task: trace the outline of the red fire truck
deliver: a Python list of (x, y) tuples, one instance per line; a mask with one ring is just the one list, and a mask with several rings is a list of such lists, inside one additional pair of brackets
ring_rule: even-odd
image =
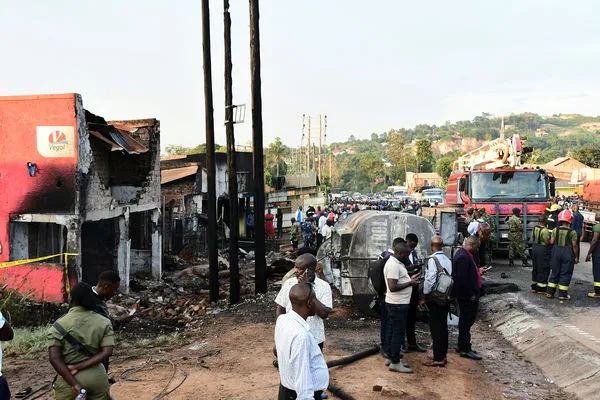
[(554, 197), (554, 177), (541, 168), (526, 168), (521, 165), (521, 155), (532, 149), (523, 147), (519, 135), (515, 135), (511, 138), (504, 138), (503, 128), (501, 137), (463, 155), (453, 165), (454, 171), (449, 178), (445, 202), (454, 204), (459, 211), (459, 230), (465, 231), (464, 220), (467, 210), (472, 207), (476, 209), (485, 208), (487, 213), (495, 218), (497, 230), (495, 249), (506, 249), (508, 245), (508, 228), (507, 219), (512, 213), (512, 208), (519, 208), (524, 221), (523, 228), (523, 239), (528, 244), (532, 229), (537, 223), (538, 216), (544, 213), (550, 197)]

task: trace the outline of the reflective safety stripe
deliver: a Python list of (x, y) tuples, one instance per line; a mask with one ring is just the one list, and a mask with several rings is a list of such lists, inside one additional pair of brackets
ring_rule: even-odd
[(540, 287), (544, 288), (548, 286), (548, 285), (544, 283), (539, 283), (538, 281), (537, 286)]
[(559, 290), (563, 291), (567, 291), (569, 287), (564, 285), (558, 285)]
[(548, 282), (547, 286), (550, 288), (555, 288), (557, 287), (557, 283), (549, 282)]
[(532, 281), (532, 285), (533, 283), (534, 285), (538, 283), (536, 281)]
[(600, 282), (594, 282), (594, 287), (600, 287)]

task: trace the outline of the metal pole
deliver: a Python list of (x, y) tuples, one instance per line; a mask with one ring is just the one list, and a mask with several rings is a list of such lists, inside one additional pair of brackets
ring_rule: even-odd
[(251, 81), (253, 146), (254, 150), (253, 159), (254, 196), (255, 216), (255, 293), (267, 293), (267, 285), (265, 251), (265, 224), (264, 217), (265, 209), (263, 143), (262, 108), (261, 85), (259, 15), (259, 0), (249, 0), (250, 16), (250, 37), (251, 59)]
[(308, 116), (308, 132), (307, 151), (307, 172), (310, 172), (311, 166), (310, 157), (311, 137), (311, 118), (312, 117)]
[(323, 116), (319, 115), (319, 144), (318, 165), (318, 173), (319, 183), (322, 184), (322, 161), (321, 157), (322, 149), (322, 117)]
[(234, 128), (232, 81), (231, 27), (231, 19), (229, 11), (229, 0), (224, 0), (224, 39), (225, 61), (225, 112), (227, 147), (228, 175), (229, 209), (229, 219), (230, 237), (229, 242), (230, 286), (230, 304), (234, 304), (238, 302), (240, 298), (240, 287), (238, 257), (239, 224), (238, 203), (238, 190)]
[(209, 277), (210, 291), (209, 297), (211, 302), (217, 301), (219, 297), (218, 266), (217, 241), (217, 204), (216, 200), (215, 159), (214, 126), (211, 61), (209, 0), (202, 0), (202, 27), (203, 49), (204, 81), (205, 113), (206, 147), (207, 186), (208, 198), (208, 210), (207, 210), (208, 222), (207, 230), (208, 242)]

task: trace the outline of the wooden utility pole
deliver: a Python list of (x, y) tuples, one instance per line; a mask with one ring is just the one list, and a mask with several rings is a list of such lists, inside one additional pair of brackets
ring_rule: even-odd
[(261, 76), (259, 17), (259, 0), (249, 0), (250, 22), (251, 75), (252, 121), (253, 147), (254, 151), (253, 158), (254, 197), (255, 219), (255, 293), (267, 293), (267, 287), (265, 248), (265, 207), (263, 145)]
[(321, 157), (322, 149), (322, 117), (323, 116), (319, 115), (319, 144), (318, 165), (318, 178), (320, 183), (322, 184), (322, 161)]
[(310, 155), (311, 151), (310, 152), (311, 142), (311, 118), (312, 117), (308, 116), (308, 132), (307, 151), (307, 172), (309, 172), (311, 167)]
[(229, 0), (224, 0), (224, 24), (225, 76), (225, 118), (227, 145), (228, 179), (229, 205), (229, 226), (230, 230), (229, 249), (230, 289), (230, 304), (234, 304), (238, 302), (240, 298), (240, 286), (238, 256), (239, 222), (238, 205), (238, 190), (234, 128), (234, 111), (232, 87), (232, 65), (231, 42), (231, 19), (229, 11)]
[(217, 204), (216, 200), (215, 161), (214, 126), (211, 59), (209, 0), (202, 0), (202, 27), (203, 49), (204, 83), (205, 111), (206, 157), (208, 206), (207, 214), (208, 218), (207, 234), (209, 267), (209, 275), (210, 293), (209, 298), (211, 302), (217, 301), (219, 297), (217, 233)]

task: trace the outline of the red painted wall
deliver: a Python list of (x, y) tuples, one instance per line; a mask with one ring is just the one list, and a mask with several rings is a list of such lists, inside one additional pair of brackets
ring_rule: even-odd
[[(0, 97), (0, 242), (2, 250), (0, 254), (0, 263), (9, 261), (9, 222), (11, 214), (30, 213), (46, 213), (73, 214), (75, 206), (75, 176), (77, 161), (77, 128), (75, 106), (75, 94), (53, 95)], [(22, 271), (29, 271), (27, 283), (23, 283), (22, 287), (30, 287), (36, 293), (59, 301), (57, 290), (64, 287), (62, 278), (52, 272), (61, 267), (46, 265), (44, 266), (22, 266), (0, 269), (0, 280), (7, 276), (20, 277)], [(38, 127), (72, 127), (72, 136), (66, 140), (63, 133), (42, 128), (38, 135)], [(27, 162), (35, 163), (38, 169), (35, 177), (29, 177)], [(65, 148), (73, 152), (66, 157), (55, 158)]]
[(37, 300), (49, 302), (63, 302), (67, 300), (65, 285), (64, 267), (60, 265), (48, 264), (38, 264), (34, 265), (24, 265), (5, 268), (0, 270), (0, 285), (6, 284), (8, 287)]

